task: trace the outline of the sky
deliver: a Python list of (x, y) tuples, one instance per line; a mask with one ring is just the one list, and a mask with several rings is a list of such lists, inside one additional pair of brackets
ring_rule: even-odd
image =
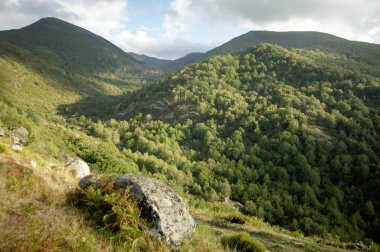
[(185, 55), (191, 52), (205, 52), (251, 30), (292, 31), (318, 31), (325, 32), (349, 39), (380, 44), (380, 0), (0, 0), (0, 30), (17, 29), (32, 23), (44, 17), (56, 17), (87, 29), (107, 39), (126, 51), (167, 59), (174, 59)]

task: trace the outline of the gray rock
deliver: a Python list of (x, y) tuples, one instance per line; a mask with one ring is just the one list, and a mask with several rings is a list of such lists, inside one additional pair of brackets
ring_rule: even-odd
[(72, 172), (75, 177), (79, 179), (91, 174), (90, 169), (87, 163), (81, 159), (80, 158), (76, 158), (69, 160), (66, 164), (66, 169), (71, 172)]
[(13, 144), (17, 144), (17, 145), (21, 144), (20, 141), (20, 139), (18, 137), (14, 136), (11, 137), (12, 141)]
[(92, 175), (84, 177), (79, 183), (80, 188), (85, 188), (91, 185), (101, 188), (102, 184), (112, 181), (115, 189), (130, 189), (130, 195), (138, 204), (141, 210), (141, 215), (147, 222), (153, 235), (157, 236), (168, 243), (174, 248), (177, 248), (183, 240), (191, 238), (195, 230), (195, 223), (180, 196), (170, 187), (159, 180), (140, 175), (125, 174), (120, 176), (108, 176), (104, 175), (100, 176)]
[(11, 149), (14, 151), (22, 151), (22, 146), (18, 144), (12, 144)]
[(20, 143), (24, 144), (27, 143), (29, 136), (29, 132), (26, 128), (22, 127), (18, 128), (14, 130), (13, 129), (12, 135), (14, 138), (18, 138)]
[(0, 130), (0, 137), (5, 137), (5, 132), (1, 127)]

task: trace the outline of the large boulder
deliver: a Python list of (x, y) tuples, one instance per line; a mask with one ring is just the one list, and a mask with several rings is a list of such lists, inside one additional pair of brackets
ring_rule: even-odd
[(79, 183), (81, 188), (86, 188), (91, 185), (101, 188), (105, 184), (113, 184), (115, 190), (122, 189), (129, 189), (131, 197), (137, 202), (140, 209), (142, 218), (146, 219), (151, 231), (153, 235), (157, 236), (168, 243), (174, 248), (178, 247), (183, 240), (191, 238), (195, 230), (195, 223), (180, 196), (170, 187), (164, 183), (156, 179), (141, 175), (127, 174), (117, 176), (100, 176), (92, 175), (84, 177)]
[(5, 137), (5, 132), (1, 127), (0, 130), (0, 137)]
[(23, 144), (27, 143), (29, 136), (29, 132), (26, 128), (22, 127), (21, 127), (14, 130), (13, 129), (12, 135), (14, 139), (18, 139), (19, 141), (19, 143)]
[(90, 169), (87, 163), (81, 159), (79, 158), (75, 158), (70, 160), (66, 163), (66, 169), (71, 172), (72, 172), (75, 177), (79, 179), (91, 174)]

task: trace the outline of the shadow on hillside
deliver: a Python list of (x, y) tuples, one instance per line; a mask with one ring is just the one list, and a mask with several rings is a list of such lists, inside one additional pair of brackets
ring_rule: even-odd
[(128, 91), (121, 95), (108, 95), (100, 93), (82, 98), (80, 101), (69, 105), (65, 104), (58, 107), (58, 114), (67, 118), (74, 116), (79, 116), (83, 115), (94, 120), (100, 120), (104, 121), (112, 118), (119, 119), (127, 119), (140, 113), (146, 114), (151, 112), (150, 106), (152, 101), (156, 101), (164, 96), (168, 93), (166, 86), (151, 84), (146, 84), (138, 88), (135, 86), (131, 85), (131, 91)]
[(124, 99), (124, 95), (116, 96), (110, 96), (98, 94), (98, 95), (86, 97), (75, 103), (67, 105), (67, 104), (60, 105), (58, 108), (58, 114), (67, 118), (75, 115), (79, 116), (83, 115), (94, 120), (108, 120), (115, 113), (117, 104), (120, 104)]
[(146, 70), (138, 66), (133, 65), (131, 68), (117, 68), (103, 69), (103, 71), (85, 71), (82, 69), (75, 69), (71, 71), (70, 64), (45, 57), (40, 57), (31, 51), (6, 43), (0, 42), (0, 56), (11, 59), (19, 64), (24, 66), (43, 78), (46, 84), (52, 86), (59, 92), (66, 93), (70, 91), (78, 94), (84, 98), (75, 104), (69, 105), (63, 105), (58, 108), (59, 114), (66, 116), (70, 116), (76, 113), (91, 116), (101, 115), (110, 111), (110, 106), (114, 105), (112, 101), (119, 100), (121, 96), (113, 96), (108, 94), (120, 92), (120, 90), (131, 92), (156, 79), (160, 76), (156, 71), (150, 69)]

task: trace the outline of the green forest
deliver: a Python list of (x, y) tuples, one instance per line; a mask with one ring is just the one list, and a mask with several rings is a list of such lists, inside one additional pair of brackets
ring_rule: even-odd
[(356, 67), (356, 62), (340, 55), (316, 50), (289, 49), (267, 44), (260, 44), (240, 53), (218, 56), (190, 66), (160, 79), (157, 83), (115, 99), (116, 110), (111, 114), (98, 114), (99, 120), (86, 116), (86, 110), (79, 111), (69, 119), (69, 123), (84, 130), (91, 135), (105, 140), (120, 150), (120, 157), (109, 162), (102, 162), (110, 152), (99, 147), (93, 152), (79, 139), (68, 139), (71, 149), (102, 172), (133, 172), (139, 167), (142, 172), (163, 180), (180, 192), (194, 195), (208, 201), (219, 201), (232, 200), (242, 203), (244, 213), (256, 216), (270, 223), (292, 230), (300, 230), (306, 234), (337, 238), (343, 241), (360, 241), (367, 237), (376, 240), (380, 235), (379, 197), (380, 193), (380, 116), (379, 112), (380, 90), (379, 80), (364, 70)]

